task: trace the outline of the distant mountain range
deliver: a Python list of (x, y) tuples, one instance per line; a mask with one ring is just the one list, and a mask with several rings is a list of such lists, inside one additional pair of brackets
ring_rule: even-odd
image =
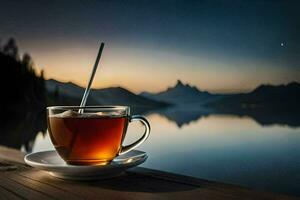
[[(154, 100), (135, 94), (121, 87), (108, 87), (110, 88), (98, 89), (92, 89), (88, 98), (87, 105), (126, 105), (131, 107), (136, 110), (140, 111), (156, 109), (168, 106), (170, 104)], [(73, 105), (80, 105), (80, 102), (85, 89), (71, 82), (65, 83), (52, 79), (46, 81), (46, 86), (49, 96), (50, 100), (50, 104)]]
[(281, 111), (281, 112), (293, 110), (300, 110), (300, 84), (296, 82), (292, 82), (285, 85), (272, 86), (274, 85), (262, 85), (258, 87), (251, 92), (244, 94), (239, 94), (229, 95), (213, 102), (208, 103), (207, 105), (226, 111), (227, 110), (255, 110), (268, 111), (266, 110), (273, 111)]
[[(300, 84), (296, 82), (293, 82), (286, 85), (280, 85), (276, 86), (270, 85), (261, 85), (249, 93), (233, 94), (212, 94), (206, 91), (203, 91), (194, 86), (187, 84), (183, 84), (179, 79), (173, 87), (170, 87), (163, 91), (156, 93), (143, 92), (139, 95), (133, 93), (128, 90), (121, 87), (113, 87), (101, 89), (92, 89), (88, 101), (88, 105), (119, 104), (140, 107), (144, 107), (157, 108), (164, 107), (169, 105), (190, 107), (195, 110), (200, 108), (201, 110), (210, 108), (221, 111), (247, 111), (256, 109), (265, 110), (275, 108), (283, 111), (287, 109), (299, 109), (300, 95)], [(46, 81), (46, 87), (50, 95), (59, 95), (59, 99), (63, 100), (65, 104), (79, 105), (85, 89), (71, 82), (65, 83), (52, 79)]]
[[(142, 113), (154, 111), (174, 122), (180, 127), (203, 116), (211, 114), (231, 114), (243, 116), (245, 115), (253, 118), (262, 125), (273, 124), (286, 124), (292, 126), (300, 126), (300, 118), (298, 115), (300, 108), (299, 104), (300, 100), (300, 83), (294, 82), (284, 85), (275, 86), (271, 85), (261, 85), (249, 93), (233, 94), (212, 94), (206, 91), (203, 91), (194, 86), (187, 84), (183, 84), (179, 79), (174, 86), (168, 88), (164, 91), (156, 93), (143, 92), (140, 94), (135, 94), (121, 87), (113, 87), (101, 89), (92, 89), (88, 101), (88, 105), (128, 105), (133, 109), (133, 113)], [(50, 103), (50, 105), (79, 105), (85, 89), (71, 82), (64, 83), (51, 79), (46, 81), (46, 86)]]
[(299, 114), (300, 110), (300, 84), (296, 82), (292, 82), (288, 84), (275, 86), (273, 85), (260, 85), (252, 91), (248, 93), (232, 94), (212, 94), (206, 91), (202, 91), (195, 87), (188, 84), (184, 84), (179, 80), (174, 87), (170, 87), (166, 90), (158, 93), (154, 93), (142, 92), (141, 95), (155, 100), (169, 102), (176, 106), (158, 111), (158, 113), (175, 122), (180, 127), (192, 121), (197, 120), (203, 116), (206, 116), (210, 114), (228, 114), (251, 117), (259, 123), (263, 125), (276, 124), (288, 125), (295, 127), (300, 126), (300, 118)]
[(270, 85), (261, 85), (252, 91), (248, 93), (232, 94), (212, 94), (206, 91), (199, 90), (197, 87), (187, 84), (183, 84), (179, 79), (174, 87), (170, 87), (164, 91), (155, 93), (142, 92), (140, 95), (154, 100), (168, 102), (177, 105), (185, 105), (192, 104), (194, 107), (196, 102), (197, 106), (206, 107), (210, 107), (215, 109), (228, 110), (237, 110), (242, 109), (246, 110), (259, 108), (260, 109), (264, 109), (272, 107), (276, 107), (276, 109), (285, 109), (288, 107), (299, 108), (300, 96), (300, 84), (296, 82), (293, 82), (286, 85), (280, 85), (276, 86)]
[(231, 114), (243, 116), (249, 116), (256, 120), (259, 123), (263, 125), (277, 124), (293, 126), (294, 127), (300, 126), (300, 115), (299, 117), (300, 110), (300, 84), (296, 82), (293, 82), (288, 84), (275, 86), (271, 85), (262, 85), (258, 87), (251, 92), (244, 94), (237, 94), (228, 96), (209, 103), (205, 106), (211, 107), (215, 109), (215, 113), (227, 114)]
[(206, 91), (202, 91), (198, 89), (198, 88), (194, 86), (190, 86), (189, 84), (184, 84), (179, 80), (178, 80), (175, 86), (167, 88), (165, 91), (160, 92), (156, 93), (142, 92), (140, 95), (148, 98), (160, 101), (168, 102), (176, 105), (189, 104), (203, 104), (217, 99), (223, 95), (213, 94), (212, 94)]

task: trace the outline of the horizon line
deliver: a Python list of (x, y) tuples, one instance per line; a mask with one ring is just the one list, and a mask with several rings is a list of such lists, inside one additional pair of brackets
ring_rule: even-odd
[[(195, 85), (192, 84), (188, 82), (177, 79), (176, 81), (180, 81), (185, 85), (189, 85), (190, 86), (195, 87), (199, 90), (203, 92), (208, 92), (212, 94), (238, 94), (247, 93), (251, 92), (260, 86), (264, 85), (275, 86), (281, 86), (281, 85), (285, 86), (291, 83), (296, 83), (300, 84), (298, 81), (289, 81), (289, 82), (285, 84), (283, 83), (279, 84), (263, 83), (260, 84), (253, 88), (243, 89), (225, 89), (207, 90), (203, 90)], [(136, 94), (140, 94), (143, 92), (148, 92), (145, 90), (141, 91), (137, 93), (138, 92), (131, 91), (133, 90), (127, 87), (128, 86), (118, 85), (110, 85), (112, 86), (104, 87), (90, 87), (93, 89), (104, 89), (114, 87), (120, 87), (125, 89), (131, 92)], [(63, 83), (68, 83), (76, 85), (82, 88), (84, 88), (86, 87), (81, 84), (80, 84), (76, 81), (71, 81), (73, 80), (68, 81), (64, 81), (54, 78), (49, 78), (44, 80), (48, 81), (51, 80), (57, 81)], [(167, 90), (168, 88), (173, 87), (176, 85), (176, 82), (175, 83), (174, 85), (168, 86), (163, 90), (155, 92), (149, 92), (154, 94), (162, 92)]]

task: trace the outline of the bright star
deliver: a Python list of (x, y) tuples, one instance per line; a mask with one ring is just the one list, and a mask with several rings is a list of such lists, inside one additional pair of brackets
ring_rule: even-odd
[(281, 45), (282, 48), (284, 45), (284, 43), (279, 44)]

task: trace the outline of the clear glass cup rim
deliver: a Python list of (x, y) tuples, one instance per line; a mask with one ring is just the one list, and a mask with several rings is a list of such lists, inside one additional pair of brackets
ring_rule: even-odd
[[(128, 106), (109, 105), (108, 105), (105, 105), (101, 106), (51, 106), (47, 107), (48, 115), (51, 113), (56, 112), (60, 113), (61, 112), (70, 110), (75, 111), (82, 110), (86, 111), (84, 112), (93, 113), (101, 112), (108, 113), (114, 112), (120, 113), (116, 115), (129, 115), (130, 115), (130, 107)], [(115, 115), (117, 114), (116, 113), (113, 114)]]
[(127, 113), (130, 109), (130, 107), (129, 106), (111, 105), (102, 105), (100, 106), (66, 106), (50, 106), (46, 108), (48, 111), (51, 110), (61, 111), (72, 110), (77, 110), (82, 109), (90, 111), (127, 111)]

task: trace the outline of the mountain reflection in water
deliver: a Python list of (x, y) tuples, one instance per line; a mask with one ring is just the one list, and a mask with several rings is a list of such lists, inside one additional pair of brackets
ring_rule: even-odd
[[(191, 122), (195, 122), (203, 117), (207, 117), (211, 115), (221, 115), (228, 116), (247, 117), (251, 118), (255, 121), (262, 126), (272, 125), (287, 126), (291, 128), (296, 128), (300, 126), (300, 118), (297, 113), (282, 114), (254, 113), (256, 112), (250, 113), (236, 113), (232, 112), (222, 113), (213, 110), (195, 106), (185, 107), (187, 106), (177, 106), (173, 107), (169, 107), (164, 109), (152, 111), (148, 111), (143, 109), (137, 108), (133, 108), (134, 114), (142, 114), (146, 115), (157, 114), (165, 118), (169, 121), (177, 125), (178, 128), (183, 128), (181, 127), (188, 126)], [(2, 145), (14, 148), (19, 150), (23, 145), (25, 152), (31, 152), (36, 135), (40, 132), (43, 136), (46, 132), (47, 127), (46, 120), (46, 112), (34, 112), (29, 112), (23, 116), (16, 115), (10, 116), (3, 118), (3, 123), (1, 124), (0, 145)]]
[(272, 112), (268, 112), (248, 111), (247, 112), (235, 111), (233, 110), (224, 112), (195, 105), (194, 108), (191, 104), (190, 106), (180, 106), (170, 107), (152, 112), (149, 113), (157, 113), (162, 116), (166, 118), (170, 121), (174, 123), (180, 128), (185, 125), (187, 125), (192, 122), (198, 120), (203, 117), (215, 114), (234, 116), (243, 117), (250, 117), (262, 126), (275, 125), (287, 126), (296, 128), (300, 126), (300, 117), (297, 112), (275, 112), (277, 111)]

